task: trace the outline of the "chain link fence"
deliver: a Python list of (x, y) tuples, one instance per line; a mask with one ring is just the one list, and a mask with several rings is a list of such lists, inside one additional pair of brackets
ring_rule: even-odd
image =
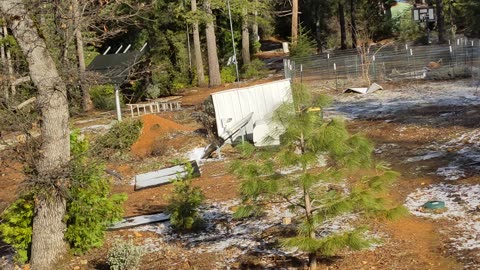
[(414, 46), (396, 44), (383, 46), (371, 46), (365, 49), (361, 48), (328, 52), (294, 60), (290, 58), (284, 59), (284, 77), (292, 79), (299, 79), (303, 81), (318, 80), (335, 81), (336, 87), (344, 83), (373, 82), (425, 79), (444, 79), (466, 77), (479, 78), (480, 50), (480, 40), (476, 39), (459, 38), (444, 45)]

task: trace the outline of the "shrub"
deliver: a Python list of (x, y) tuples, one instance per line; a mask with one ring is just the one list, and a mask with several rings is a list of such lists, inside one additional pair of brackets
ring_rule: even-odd
[[(94, 247), (100, 247), (103, 243), (105, 230), (109, 224), (121, 218), (124, 213), (121, 205), (126, 198), (124, 194), (110, 194), (110, 184), (104, 173), (104, 168), (102, 164), (97, 163), (87, 155), (89, 145), (87, 141), (81, 139), (78, 132), (73, 132), (70, 137), (71, 141), (71, 151), (73, 158), (70, 164), (70, 168), (72, 183), (68, 191), (67, 206), (65, 220), (67, 227), (65, 238), (75, 253), (82, 253)], [(16, 250), (16, 261), (23, 264), (28, 260), (32, 237), (32, 228), (34, 212), (34, 193), (27, 193), (15, 201), (1, 216), (3, 221), (0, 225), (0, 233), (4, 241)]]
[(297, 40), (297, 43), (290, 48), (290, 55), (293, 60), (299, 63), (305, 63), (305, 58), (306, 58), (311, 55), (315, 52), (316, 48), (315, 42), (312, 40), (310, 36), (308, 31), (307, 31), (302, 27), (301, 26)]
[(459, 66), (447, 67), (449, 66), (444, 66), (437, 69), (432, 70), (427, 73), (425, 79), (430, 80), (444, 80), (455, 79), (468, 78), (472, 77), (472, 70), (468, 67), (464, 65), (457, 65)]
[(268, 71), (264, 62), (258, 59), (253, 59), (250, 64), (244, 65), (242, 68), (242, 77), (246, 79), (256, 79), (264, 77), (267, 75)]
[(158, 85), (154, 84), (150, 84), (147, 88), (146, 90), (146, 94), (148, 98), (154, 99), (160, 96), (161, 92), (161, 88)]
[(32, 227), (34, 211), (34, 206), (32, 194), (22, 196), (18, 199), (8, 208), (4, 212), (1, 217), (2, 222), (0, 225), (0, 234), (4, 242), (12, 246), (16, 252), (15, 259), (17, 262), (22, 264), (28, 261), (32, 235)]
[(93, 86), (90, 90), (90, 93), (92, 101), (95, 107), (95, 108), (103, 110), (111, 110), (115, 109), (115, 98), (114, 94), (115, 90), (113, 85), (101, 85), (97, 86)]
[(191, 182), (194, 172), (193, 167), (187, 163), (187, 176), (184, 178), (177, 176), (177, 180), (173, 182), (174, 188), (173, 192), (169, 200), (168, 211), (170, 214), (170, 222), (173, 228), (178, 231), (192, 231), (200, 228), (203, 222), (198, 212), (198, 208), (202, 203), (204, 199), (204, 195), (199, 187), (192, 187)]
[(108, 132), (97, 139), (94, 152), (99, 155), (107, 158), (110, 153), (109, 149), (122, 151), (129, 150), (132, 144), (137, 141), (140, 135), (143, 124), (140, 120), (136, 119), (129, 119), (121, 122), (117, 122)]
[(71, 169), (72, 184), (69, 190), (70, 197), (67, 203), (67, 213), (65, 217), (65, 221), (67, 225), (67, 230), (65, 234), (65, 239), (69, 242), (74, 253), (82, 253), (92, 248), (103, 246), (104, 235), (108, 225), (121, 219), (123, 215), (122, 203), (126, 200), (126, 195), (122, 194), (111, 194), (111, 189), (109, 180), (105, 176), (104, 169), (104, 165), (90, 158), (87, 154), (89, 146), (87, 141), (81, 139), (78, 132), (72, 132), (71, 136), (71, 150), (73, 158), (70, 165)]
[(222, 68), (221, 73), (221, 78), (222, 82), (227, 83), (232, 83), (236, 81), (236, 72), (234, 64), (229, 66), (225, 67)]
[(142, 256), (144, 252), (143, 248), (134, 245), (131, 241), (127, 242), (123, 241), (117, 241), (112, 247), (109, 251), (107, 257), (107, 262), (111, 270), (137, 270)]

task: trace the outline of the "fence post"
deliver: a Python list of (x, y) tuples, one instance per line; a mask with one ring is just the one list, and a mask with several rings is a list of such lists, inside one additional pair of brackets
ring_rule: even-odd
[(377, 80), (376, 73), (376, 62), (375, 55), (372, 56), (372, 61), (373, 65), (372, 66), (374, 78), (374, 82), (375, 81)]
[(335, 90), (338, 91), (338, 84), (337, 69), (335, 61), (333, 65), (335, 76)]

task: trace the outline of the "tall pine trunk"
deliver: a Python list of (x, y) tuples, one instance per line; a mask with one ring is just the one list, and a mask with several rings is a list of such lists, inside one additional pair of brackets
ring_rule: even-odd
[(72, 0), (72, 7), (74, 11), (74, 26), (76, 45), (79, 73), (81, 93), (82, 93), (82, 108), (84, 112), (89, 111), (93, 109), (93, 103), (90, 96), (88, 86), (86, 85), (85, 74), (86, 66), (85, 62), (83, 42), (81, 22), (81, 11), (77, 0)]
[(297, 41), (298, 37), (298, 0), (292, 0), (292, 21), (291, 28), (292, 26), (291, 33), (292, 44), (295, 45)]
[(39, 156), (35, 163), (37, 174), (31, 181), (38, 187), (44, 187), (35, 193), (35, 212), (33, 220), (33, 229), (31, 253), (31, 265), (33, 270), (46, 270), (55, 269), (54, 265), (66, 251), (66, 246), (63, 240), (65, 228), (63, 220), (66, 209), (66, 202), (60, 191), (68, 187), (68, 179), (65, 173), (70, 155), (69, 133), (68, 122), (69, 117), (66, 87), (58, 72), (54, 62), (47, 49), (45, 42), (39, 35), (34, 23), (27, 13), (27, 8), (21, 0), (2, 0), (0, 4), (0, 10), (4, 13), (16, 39), (26, 58), (31, 79), (38, 90), (37, 104), (41, 111), (42, 123), (41, 129), (42, 141), (39, 151)]
[(339, 18), (340, 23), (341, 41), (341, 49), (343, 50), (347, 49), (346, 31), (345, 16), (344, 11), (344, 7), (343, 3), (339, 2), (338, 6)]
[(244, 9), (242, 21), (242, 56), (243, 64), (246, 65), (250, 64), (250, 44), (249, 40), (250, 40), (248, 25), (248, 21), (246, 9)]
[[(202, 57), (200, 39), (198, 22), (196, 20), (193, 24), (193, 40), (194, 46), (195, 64), (197, 76), (197, 80), (198, 86), (204, 86), (206, 85), (205, 80), (203, 61)], [(191, 8), (192, 12), (196, 12), (197, 10), (197, 4), (196, 0), (191, 0)]]
[(446, 43), (446, 36), (447, 36), (445, 27), (444, 12), (444, 7), (443, 0), (436, 0), (436, 9), (437, 23), (438, 35), (439, 43), (441, 44)]
[[(7, 74), (7, 62), (6, 58), (5, 47), (3, 43), (1, 43), (0, 46), (0, 56), (2, 67), (2, 74)], [(1, 82), (0, 83), (2, 83), (3, 97), (5, 101), (8, 101), (9, 99), (9, 91), (8, 86), (6, 83), (6, 78), (5, 81)], [(5, 35), (3, 30), (3, 26), (0, 26), (0, 32), (2, 36), (2, 38), (5, 38)]]
[[(2, 43), (1, 50), (1, 58), (2, 62), (3, 74), (5, 75), (6, 79), (4, 83), (4, 96), (7, 101), (11, 97), (13, 98), (16, 94), (16, 87), (14, 83), (14, 72), (11, 57), (11, 53), (9, 48)], [(4, 23), (1, 27), (0, 32), (5, 40), (8, 36), (8, 32), (7, 25)]]
[(357, 36), (356, 17), (356, 0), (350, 0), (350, 10), (351, 28), (352, 46), (352, 48), (356, 48), (357, 46)]
[(217, 50), (215, 31), (214, 23), (214, 19), (211, 8), (209, 0), (206, 0), (204, 4), (205, 11), (207, 15), (206, 31), (207, 47), (208, 56), (209, 84), (211, 86), (217, 86), (221, 85), (221, 79), (218, 59)]

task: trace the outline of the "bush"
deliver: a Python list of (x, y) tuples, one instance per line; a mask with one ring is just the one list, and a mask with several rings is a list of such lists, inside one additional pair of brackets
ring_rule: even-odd
[(8, 208), (4, 212), (1, 217), (2, 222), (0, 225), (0, 234), (4, 242), (12, 246), (16, 252), (15, 259), (17, 262), (22, 264), (28, 261), (32, 235), (32, 227), (34, 211), (34, 203), (32, 194), (22, 196), (18, 199)]
[(199, 187), (192, 187), (191, 182), (194, 172), (193, 167), (187, 163), (187, 177), (183, 178), (177, 175), (177, 180), (173, 181), (174, 189), (170, 198), (169, 199), (168, 211), (170, 214), (170, 222), (173, 228), (177, 231), (192, 231), (200, 228), (203, 222), (198, 212), (198, 208), (204, 200), (204, 195)]
[(70, 197), (67, 203), (67, 213), (65, 217), (65, 221), (67, 225), (67, 230), (65, 234), (65, 238), (69, 243), (73, 251), (78, 254), (87, 251), (92, 248), (102, 246), (106, 229), (112, 223), (121, 219), (123, 215), (122, 203), (126, 200), (126, 194), (111, 194), (110, 180), (105, 176), (104, 169), (104, 165), (90, 158), (87, 154), (89, 146), (87, 141), (81, 139), (78, 132), (73, 132), (70, 137), (71, 139), (71, 150), (73, 158), (70, 167), (72, 180), (72, 184), (69, 190)]
[(253, 59), (250, 64), (244, 65), (242, 68), (242, 77), (246, 79), (256, 79), (264, 77), (267, 75), (268, 71), (264, 62), (258, 59)]
[[(94, 161), (87, 155), (89, 146), (88, 142), (80, 138), (79, 132), (72, 132), (70, 137), (71, 143), (71, 151), (73, 158), (70, 164), (70, 170), (72, 183), (68, 191), (67, 207), (64, 221), (67, 226), (65, 238), (75, 253), (82, 253), (92, 248), (102, 246), (104, 239), (104, 234), (108, 225), (120, 219), (123, 214), (122, 203), (126, 200), (126, 196), (122, 194), (111, 195), (109, 182), (104, 173), (104, 166)], [(20, 263), (28, 262), (32, 236), (32, 228), (34, 212), (34, 196), (31, 192), (16, 200), (1, 216), (0, 233), (4, 241), (16, 250), (16, 261)]]
[(90, 89), (90, 93), (92, 101), (95, 107), (95, 108), (103, 110), (111, 110), (115, 109), (115, 94), (114, 96), (115, 89), (113, 85), (101, 85), (97, 86), (94, 86)]
[(161, 93), (161, 89), (158, 85), (154, 84), (149, 84), (146, 90), (146, 94), (148, 98), (154, 99), (159, 97)]
[(302, 27), (301, 26), (297, 40), (297, 43), (290, 48), (290, 55), (293, 60), (299, 63), (305, 63), (305, 58), (311, 55), (315, 52), (316, 48), (315, 42), (311, 39), (308, 31), (307, 31)]
[(124, 151), (130, 149), (131, 145), (137, 141), (140, 135), (143, 124), (140, 120), (136, 119), (129, 119), (121, 122), (117, 122), (108, 132), (97, 139), (94, 152), (98, 155), (105, 157), (107, 157), (111, 154), (109, 150)]
[(112, 247), (109, 251), (107, 257), (107, 262), (111, 270), (137, 270), (142, 256), (144, 252), (143, 248), (134, 245), (131, 241), (129, 242), (121, 241), (117, 241)]
[(224, 67), (222, 68), (221, 73), (221, 78), (222, 82), (227, 83), (232, 83), (236, 81), (236, 70), (234, 65), (229, 65), (231, 66)]
[(430, 80), (444, 80), (455, 79), (468, 78), (472, 77), (472, 72), (469, 67), (468, 67), (464, 65), (457, 65), (459, 66), (449, 67), (447, 66), (441, 67), (437, 69), (432, 70), (427, 73), (425, 79)]

